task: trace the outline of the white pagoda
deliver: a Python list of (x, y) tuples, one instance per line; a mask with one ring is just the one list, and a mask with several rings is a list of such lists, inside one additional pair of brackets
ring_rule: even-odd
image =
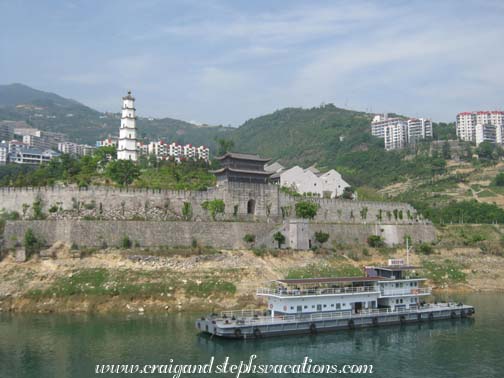
[(136, 135), (137, 131), (136, 126), (136, 120), (134, 103), (135, 99), (131, 94), (131, 91), (128, 91), (128, 94), (122, 98), (123, 102), (122, 109), (121, 124), (118, 143), (117, 154), (117, 158), (120, 160), (129, 160), (136, 161), (138, 157)]

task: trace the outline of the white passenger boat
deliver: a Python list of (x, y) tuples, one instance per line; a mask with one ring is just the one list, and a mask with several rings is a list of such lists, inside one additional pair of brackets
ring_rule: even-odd
[(400, 260), (389, 260), (388, 266), (365, 266), (365, 275), (360, 277), (319, 278), (301, 279), (283, 279), (270, 282), (266, 287), (258, 288), (256, 294), (268, 299), (268, 308), (263, 310), (224, 311), (219, 314), (211, 314), (196, 321), (196, 327), (201, 332), (225, 338), (254, 338), (293, 334), (326, 332), (341, 329), (351, 329), (386, 325), (471, 317), (475, 311), (473, 306), (457, 303), (426, 303), (425, 298), (431, 294), (431, 288), (424, 285), (427, 279), (417, 276), (417, 267), (406, 265)]

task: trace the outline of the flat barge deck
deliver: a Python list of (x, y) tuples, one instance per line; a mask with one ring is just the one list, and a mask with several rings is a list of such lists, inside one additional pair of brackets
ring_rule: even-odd
[(354, 314), (343, 312), (320, 313), (308, 315), (300, 315), (264, 316), (262, 312), (256, 311), (231, 311), (208, 315), (196, 321), (196, 328), (203, 333), (225, 338), (240, 339), (245, 339), (300, 334), (313, 334), (338, 330), (424, 322), (446, 319), (456, 319), (469, 317), (476, 313), (473, 306), (451, 303), (427, 304), (416, 309), (392, 311), (376, 309)]

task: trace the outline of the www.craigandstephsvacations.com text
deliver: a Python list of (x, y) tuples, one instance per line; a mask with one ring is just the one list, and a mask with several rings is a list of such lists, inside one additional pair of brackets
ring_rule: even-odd
[(246, 360), (241, 360), (234, 364), (228, 356), (220, 363), (216, 362), (215, 357), (211, 357), (208, 363), (204, 364), (176, 364), (173, 359), (170, 359), (168, 364), (148, 364), (144, 365), (132, 364), (99, 364), (95, 366), (95, 374), (167, 374), (174, 378), (180, 378), (189, 375), (201, 374), (203, 376), (222, 374), (233, 375), (238, 378), (242, 375), (251, 374), (262, 374), (267, 375), (280, 374), (330, 374), (334, 375), (341, 374), (373, 374), (375, 367), (371, 364), (316, 364), (310, 357), (305, 357), (303, 361), (297, 364), (262, 364), (257, 361), (257, 355), (253, 354)]

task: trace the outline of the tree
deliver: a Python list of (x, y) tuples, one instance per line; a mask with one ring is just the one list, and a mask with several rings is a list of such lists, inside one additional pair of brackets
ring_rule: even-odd
[(500, 172), (502, 173), (497, 174), (495, 177), (494, 181), (494, 185), (499, 186), (504, 186), (504, 173)]
[(490, 142), (483, 142), (481, 143), (480, 143), (476, 150), (478, 155), (479, 159), (485, 161), (493, 161), (498, 159), (499, 154), (494, 144)]
[(319, 232), (315, 232), (315, 239), (317, 242), (321, 244), (321, 245), (329, 240), (329, 234), (327, 233), (321, 232), (323, 231), (317, 231)]
[(354, 189), (351, 187), (345, 187), (343, 192), (342, 197), (344, 199), (350, 199), (350, 200), (354, 198)]
[(201, 206), (210, 213), (211, 216), (213, 220), (215, 220), (217, 214), (223, 214), (225, 210), (225, 202), (221, 199), (216, 199), (212, 200), (204, 201)]
[(217, 139), (218, 147), (218, 155), (221, 156), (228, 152), (230, 152), (234, 147), (234, 141), (229, 139)]
[(24, 236), (24, 245), (27, 255), (30, 255), (34, 253), (38, 253), (42, 247), (43, 246), (43, 242), (36, 237), (32, 229), (28, 228)]
[(281, 248), (281, 245), (285, 243), (285, 236), (279, 231), (273, 235), (273, 239), (278, 243), (278, 248)]
[(106, 175), (111, 179), (117, 183), (121, 185), (125, 185), (127, 186), (134, 182), (140, 175), (140, 170), (138, 166), (133, 162), (129, 160), (116, 160), (108, 163), (106, 167)]
[(295, 204), (295, 208), (296, 216), (299, 218), (309, 219), (313, 219), (316, 216), (318, 208), (318, 204), (313, 202), (304, 201), (300, 201)]
[(367, 242), (370, 247), (377, 248), (383, 247), (385, 244), (381, 236), (375, 235), (370, 235), (367, 240)]
[(451, 159), (451, 155), (450, 146), (448, 142), (449, 141), (445, 141), (442, 147), (442, 155), (445, 160), (447, 160)]

